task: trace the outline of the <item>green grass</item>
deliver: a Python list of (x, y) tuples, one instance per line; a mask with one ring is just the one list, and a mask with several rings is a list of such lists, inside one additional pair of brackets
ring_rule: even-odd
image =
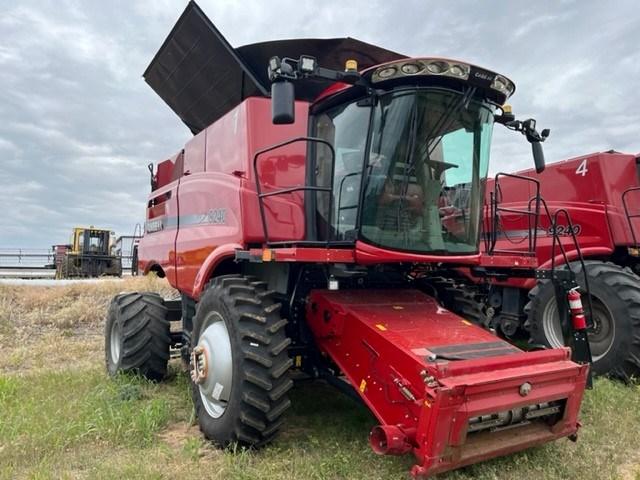
[[(364, 407), (320, 384), (305, 384), (292, 393), (293, 407), (286, 427), (274, 445), (257, 452), (241, 450), (221, 452), (210, 446), (189, 422), (192, 415), (186, 375), (177, 371), (167, 383), (152, 384), (140, 379), (125, 377), (109, 379), (98, 366), (90, 369), (39, 373), (22, 376), (8, 375), (0, 377), (0, 478), (168, 478), (178, 475), (182, 478), (200, 478), (204, 471), (209, 478), (254, 479), (285, 479), (294, 478), (327, 479), (365, 478), (372, 479), (405, 478), (412, 463), (412, 457), (378, 457), (371, 452), (367, 443), (367, 433), (375, 421)], [(598, 379), (593, 391), (588, 392), (583, 407), (583, 427), (577, 444), (564, 440), (512, 456), (480, 464), (438, 477), (450, 479), (508, 479), (515, 478), (574, 479), (639, 478), (638, 433), (640, 425), (640, 388)], [(177, 427), (180, 435), (170, 435)]]
[[(378, 457), (368, 447), (367, 434), (376, 421), (366, 408), (323, 384), (313, 383), (298, 386), (291, 392), (292, 406), (282, 433), (273, 444), (259, 451), (219, 451), (204, 440), (194, 424), (188, 377), (173, 363), (169, 380), (158, 385), (126, 376), (111, 379), (104, 373), (102, 332), (105, 306), (110, 295), (123, 288), (117, 284), (39, 290), (35, 287), (0, 289), (0, 343), (3, 347), (0, 357), (0, 479), (225, 479), (407, 479), (413, 456)], [(640, 387), (599, 379), (592, 390), (587, 392), (582, 408), (582, 427), (577, 444), (564, 440), (439, 476), (445, 480), (544, 479), (602, 480), (609, 479), (640, 480)], [(61, 316), (59, 307), (70, 302), (83, 302), (84, 317)], [(138, 280), (130, 280), (127, 289), (149, 289)]]
[(102, 371), (94, 369), (86, 371), (66, 371), (22, 377), (3, 377), (0, 381), (0, 408), (2, 419), (0, 426), (0, 442), (4, 447), (0, 455), (0, 464), (4, 466), (17, 467), (38, 457), (57, 456), (72, 448), (89, 443), (103, 443), (126, 447), (148, 447), (155, 442), (154, 434), (169, 422), (177, 403), (175, 389), (150, 384), (146, 381), (122, 377), (109, 382)]

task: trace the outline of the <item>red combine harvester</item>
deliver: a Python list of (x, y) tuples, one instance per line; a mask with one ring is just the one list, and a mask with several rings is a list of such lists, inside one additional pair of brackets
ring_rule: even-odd
[[(593, 312), (589, 333), (594, 373), (626, 378), (640, 375), (640, 224), (640, 156), (610, 152), (591, 154), (551, 164), (541, 175), (530, 169), (517, 175), (538, 179), (542, 194), (550, 214), (562, 209), (569, 212), (572, 223), (571, 228), (564, 219), (555, 228), (581, 286), (589, 285)], [(466, 278), (439, 283), (438, 287), (447, 305), (475, 322), (497, 331), (506, 337), (527, 338), (533, 343), (553, 347), (564, 346), (569, 327), (559, 322), (553, 284), (547, 281), (536, 284), (534, 279), (490, 277), (480, 271), (466, 270)], [(523, 189), (519, 177), (501, 178), (498, 196), (503, 209), (495, 222), (487, 221), (487, 231), (497, 233), (485, 246), (486, 251), (493, 249), (526, 252), (530, 249), (529, 234), (530, 216), (508, 210), (527, 208), (536, 192)], [(548, 217), (542, 216), (538, 225), (536, 253), (541, 268), (550, 268), (552, 261), (563, 263), (563, 258), (558, 248), (552, 253), (553, 237)], [(492, 183), (488, 182), (489, 196), (495, 192)], [(585, 271), (579, 263), (580, 253), (585, 261)], [(469, 281), (480, 285), (474, 288)], [(574, 246), (579, 243), (580, 251)]]
[[(165, 376), (171, 348), (179, 349), (190, 370), (194, 403), (201, 431), (218, 445), (262, 446), (275, 438), (289, 404), (290, 370), (324, 380), (361, 399), (381, 423), (370, 431), (371, 448), (379, 454), (415, 454), (413, 476), (424, 476), (514, 452), (563, 437), (576, 438), (580, 405), (588, 378), (589, 355), (583, 318), (569, 271), (536, 269), (535, 256), (479, 251), (485, 185), (493, 123), (501, 123), (524, 134), (531, 143), (538, 171), (544, 167), (541, 143), (549, 132), (537, 133), (534, 120), (517, 121), (503, 104), (516, 88), (505, 76), (462, 62), (437, 58), (411, 58), (352, 39), (282, 40), (232, 48), (194, 2), (190, 3), (145, 73), (144, 78), (195, 134), (181, 151), (155, 168), (138, 262), (143, 273), (155, 272), (182, 293), (181, 300), (165, 300), (151, 293), (121, 293), (111, 303), (106, 328), (106, 361), (109, 372), (134, 371), (156, 380)], [(441, 306), (428, 280), (443, 268), (482, 267), (487, 273), (552, 279), (559, 289), (559, 315), (572, 315), (573, 347), (525, 352)], [(181, 322), (182, 330), (169, 329), (171, 321)]]

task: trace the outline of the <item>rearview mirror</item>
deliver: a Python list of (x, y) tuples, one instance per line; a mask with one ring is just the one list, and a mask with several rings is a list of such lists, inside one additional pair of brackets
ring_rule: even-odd
[(532, 147), (532, 151), (536, 172), (536, 173), (540, 173), (544, 171), (545, 167), (545, 160), (542, 145), (540, 141), (531, 142)]
[(272, 83), (271, 88), (272, 116), (272, 120), (273, 124), (291, 124), (295, 122), (295, 96), (293, 83), (289, 81), (280, 81)]

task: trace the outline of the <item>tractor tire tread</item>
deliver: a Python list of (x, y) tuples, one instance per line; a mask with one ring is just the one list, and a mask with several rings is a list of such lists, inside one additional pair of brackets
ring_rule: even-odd
[(276, 406), (271, 409), (269, 413), (266, 414), (267, 418), (272, 422), (278, 418), (290, 407), (291, 403), (289, 399), (285, 398)]
[(271, 348), (270, 353), (273, 356), (277, 356), (289, 346), (292, 342), (293, 341), (289, 338), (285, 338), (285, 339), (280, 342), (280, 343), (276, 345)]
[(265, 413), (269, 412), (271, 407), (269, 402), (264, 400), (261, 395), (252, 393), (251, 391), (247, 391), (243, 393), (243, 401), (249, 405)]
[(249, 283), (254, 289), (262, 291), (262, 290), (266, 290), (268, 287), (268, 283), (264, 281), (256, 280), (258, 281), (252, 281)]
[(271, 439), (277, 432), (282, 426), (284, 423), (284, 418), (280, 418), (280, 419), (275, 421), (266, 429), (262, 432), (263, 437), (264, 437), (270, 441)]
[(293, 386), (293, 382), (291, 379), (287, 379), (287, 381), (274, 388), (271, 389), (268, 395), (272, 402), (276, 402), (286, 394)]
[(263, 345), (270, 345), (271, 341), (270, 337), (261, 333), (248, 329), (244, 329), (239, 332), (245, 338), (250, 339)]
[(278, 312), (281, 309), (282, 305), (281, 303), (273, 303), (273, 304), (264, 308), (264, 313), (269, 314)]
[[(161, 296), (155, 293), (143, 292), (132, 292), (118, 295), (112, 300), (108, 313), (105, 331), (105, 353), (107, 369), (111, 375), (121, 372), (139, 374), (150, 380), (157, 381), (161, 380), (166, 376), (171, 342), (170, 331), (170, 323), (167, 317), (168, 311)], [(110, 357), (110, 343), (111, 327), (114, 322), (120, 322), (122, 341), (119, 359), (115, 363)]]
[(242, 312), (240, 320), (247, 320), (261, 324), (266, 324), (267, 320), (266, 316), (259, 314), (251, 312)]
[(274, 301), (274, 292), (268, 290), (266, 283), (255, 278), (238, 275), (226, 275), (213, 279), (200, 298), (194, 324), (193, 343), (197, 344), (201, 327), (208, 311), (219, 311), (227, 326), (231, 342), (234, 375), (229, 399), (224, 412), (218, 419), (209, 416), (204, 407), (198, 386), (192, 383), (192, 394), (200, 427), (205, 437), (224, 447), (236, 444), (245, 447), (261, 447), (273, 439), (282, 424), (282, 415), (291, 406), (287, 394), (293, 383), (287, 374), (293, 363), (288, 354), (287, 348), (292, 341), (286, 336), (284, 327), (288, 322), (279, 315), (280, 304)]

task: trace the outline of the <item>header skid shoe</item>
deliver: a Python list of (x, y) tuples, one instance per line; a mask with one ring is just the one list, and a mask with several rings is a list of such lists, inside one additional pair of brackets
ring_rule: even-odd
[(441, 307), (433, 298), (414, 290), (314, 290), (308, 303), (307, 319), (320, 349), (332, 358), (380, 422), (371, 432), (370, 439), (373, 450), (380, 454), (401, 454), (412, 451), (418, 460), (411, 472), (414, 476), (423, 477), (515, 452), (563, 437), (574, 437), (579, 427), (578, 416), (589, 367), (571, 362), (569, 349), (554, 349), (532, 352), (525, 352)]

